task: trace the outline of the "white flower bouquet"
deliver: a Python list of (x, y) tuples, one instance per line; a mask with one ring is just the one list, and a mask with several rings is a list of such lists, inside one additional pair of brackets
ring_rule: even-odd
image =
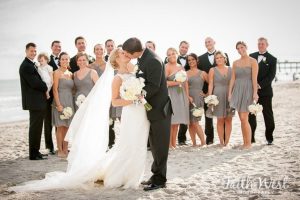
[(111, 126), (114, 122), (115, 121), (111, 118), (109, 118), (109, 125)]
[[(176, 72), (175, 76), (174, 81), (178, 82), (183, 83), (187, 80), (187, 75), (186, 71), (182, 70), (181, 70), (177, 72)], [(182, 92), (182, 86), (180, 83), (178, 90), (179, 93)]]
[[(123, 82), (120, 88), (120, 95), (122, 99), (127, 100), (131, 100), (135, 102), (136, 104), (141, 103), (143, 104), (146, 110), (146, 111), (150, 111), (152, 108), (152, 107), (145, 99), (146, 93), (143, 89), (145, 85), (144, 82), (146, 81), (142, 78), (131, 77), (129, 78)], [(142, 97), (141, 99), (139, 98)]]
[(257, 113), (262, 112), (263, 108), (262, 105), (259, 104), (254, 101), (253, 104), (249, 105), (248, 108), (248, 109), (251, 114), (257, 115)]
[(65, 107), (62, 112), (62, 115), (60, 115), (60, 119), (62, 120), (66, 119), (70, 119), (72, 117), (73, 113), (73, 111), (71, 107)]
[(192, 115), (197, 118), (202, 116), (204, 113), (204, 109), (202, 107), (198, 107), (193, 103), (191, 104), (195, 107), (192, 109), (191, 108)]
[(86, 97), (82, 94), (80, 94), (77, 98), (75, 104), (76, 102), (76, 104), (79, 108), (80, 106), (84, 101)]
[(216, 95), (210, 95), (206, 97), (205, 96), (204, 100), (207, 105), (208, 103), (208, 107), (211, 107), (212, 113), (213, 111), (214, 106), (215, 106), (219, 104), (219, 101)]

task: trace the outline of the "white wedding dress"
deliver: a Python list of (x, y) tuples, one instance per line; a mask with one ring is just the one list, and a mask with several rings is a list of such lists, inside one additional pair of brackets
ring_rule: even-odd
[[(45, 175), (45, 179), (30, 181), (18, 186), (11, 187), (9, 190), (16, 191), (33, 191), (55, 189), (86, 187), (92, 185), (98, 180), (103, 180), (104, 186), (110, 188), (120, 187), (129, 188), (138, 188), (143, 177), (146, 160), (147, 148), (147, 143), (150, 125), (143, 105), (131, 105), (123, 107), (121, 120), (119, 137), (112, 149), (107, 152), (109, 129), (109, 109), (111, 102), (111, 94), (112, 82), (114, 75), (114, 71), (108, 61), (105, 71), (79, 109), (76, 113), (69, 128), (66, 139), (72, 144), (68, 158), (68, 166), (66, 172), (50, 172)], [(131, 74), (118, 75), (124, 80), (134, 75)]]

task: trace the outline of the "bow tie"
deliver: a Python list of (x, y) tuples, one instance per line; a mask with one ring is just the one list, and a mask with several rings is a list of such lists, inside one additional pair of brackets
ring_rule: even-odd
[(57, 60), (60, 58), (56, 57), (53, 59)]
[(186, 59), (186, 57), (184, 56), (179, 56), (179, 59)]
[(215, 52), (211, 53), (208, 52), (208, 56), (213, 56)]
[(266, 54), (267, 53), (260, 54), (262, 53), (257, 54), (260, 56), (264, 56), (265, 58)]

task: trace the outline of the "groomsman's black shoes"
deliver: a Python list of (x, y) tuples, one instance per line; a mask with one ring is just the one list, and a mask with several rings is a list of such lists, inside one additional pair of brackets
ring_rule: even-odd
[(46, 160), (47, 158), (39, 156), (35, 156), (37, 157), (31, 157), (28, 159), (33, 160)]
[(154, 184), (150, 184), (150, 185), (144, 187), (144, 191), (149, 191), (158, 189), (163, 188), (167, 187), (166, 186), (166, 184), (158, 185)]
[(179, 142), (178, 145), (180, 146), (187, 145), (186, 142)]
[(267, 145), (273, 145), (273, 141), (269, 140), (267, 141)]
[(39, 152), (39, 156), (42, 157), (48, 156), (48, 154), (43, 154)]
[(49, 149), (49, 154), (51, 155), (55, 155), (56, 153), (54, 149)]
[(141, 184), (147, 186), (145, 185), (150, 185), (152, 183), (150, 179), (146, 181), (142, 181)]

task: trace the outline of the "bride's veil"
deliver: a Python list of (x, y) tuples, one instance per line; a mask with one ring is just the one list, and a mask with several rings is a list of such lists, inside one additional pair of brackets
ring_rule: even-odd
[(27, 182), (23, 185), (10, 188), (10, 190), (19, 191), (43, 190), (48, 189), (62, 188), (75, 187), (84, 185), (88, 182), (93, 182), (98, 176), (99, 171), (103, 165), (103, 162), (108, 145), (109, 131), (109, 109), (111, 104), (112, 84), (114, 76), (114, 70), (109, 61), (108, 61), (104, 72), (91, 91), (74, 116), (67, 133), (66, 140), (71, 143), (71, 148), (68, 157), (68, 166), (66, 172), (50, 172), (45, 175), (45, 179)]

